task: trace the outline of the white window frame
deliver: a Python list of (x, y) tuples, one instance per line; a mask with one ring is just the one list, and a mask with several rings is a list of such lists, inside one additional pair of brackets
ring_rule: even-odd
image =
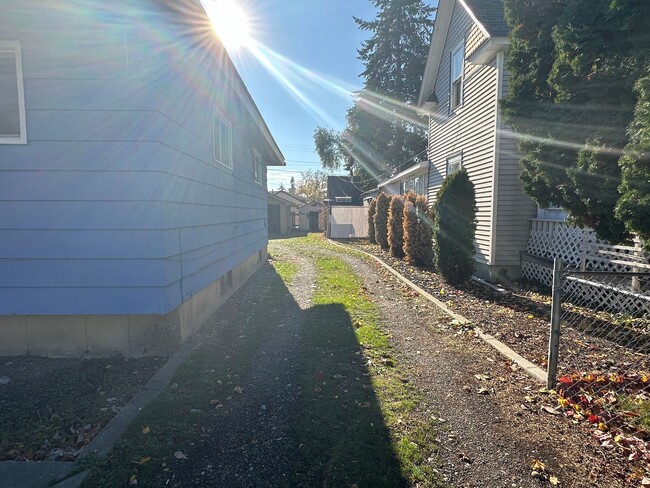
[(263, 180), (263, 167), (261, 155), (256, 149), (253, 149), (253, 160), (254, 182), (262, 186)]
[[(233, 132), (231, 123), (220, 111), (215, 108), (213, 111), (213, 125), (212, 129), (213, 135), (213, 157), (214, 161), (231, 170), (233, 169)], [(218, 148), (217, 139), (217, 130), (219, 130), (219, 143), (221, 143), (221, 129), (223, 125), (227, 130), (228, 138), (226, 150), (226, 158), (223, 157), (222, 151), (222, 147)], [(227, 159), (227, 161), (223, 161), (222, 159)]]
[(337, 196), (336, 195), (335, 200), (337, 203), (351, 203), (352, 199), (352, 197), (348, 196)]
[(463, 166), (463, 157), (462, 152), (448, 157), (446, 161), (446, 175), (447, 177), (456, 172), (460, 170)]
[(18, 137), (12, 137), (0, 135), (0, 144), (27, 144), (26, 115), (25, 110), (24, 86), (22, 64), (22, 58), (20, 44), (18, 41), (0, 41), (0, 52), (8, 52), (14, 54), (15, 58), (19, 112), (20, 133)]
[[(465, 54), (465, 43), (461, 42), (451, 51), (450, 56), (449, 104), (449, 114), (453, 113), (458, 108), (463, 106), (464, 98), (464, 76)], [(461, 56), (460, 72), (456, 78), (453, 78), (454, 55), (460, 52)], [(458, 104), (453, 102), (458, 98)]]

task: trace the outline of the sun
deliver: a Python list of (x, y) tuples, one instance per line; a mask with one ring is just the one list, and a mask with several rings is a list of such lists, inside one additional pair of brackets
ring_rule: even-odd
[(234, 50), (252, 45), (252, 38), (250, 34), (250, 22), (248, 17), (242, 8), (234, 0), (204, 0), (202, 2), (217, 34), (228, 49)]

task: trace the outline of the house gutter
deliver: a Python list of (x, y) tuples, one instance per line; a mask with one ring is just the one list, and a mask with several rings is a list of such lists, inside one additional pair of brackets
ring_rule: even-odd
[(505, 56), (504, 52), (497, 52), (496, 57), (496, 64), (497, 84), (496, 97), (494, 150), (493, 157), (494, 158), (493, 175), (492, 208), (491, 229), (490, 262), (488, 263), (492, 266), (496, 265), (496, 247), (497, 243), (496, 238), (498, 211), (499, 179), (500, 155), (501, 123), (501, 111), (499, 103), (503, 96), (504, 60)]

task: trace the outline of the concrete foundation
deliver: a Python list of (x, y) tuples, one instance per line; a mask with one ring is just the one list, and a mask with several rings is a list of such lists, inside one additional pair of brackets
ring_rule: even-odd
[(134, 357), (149, 355), (172, 355), (184, 341), (198, 330), (226, 300), (248, 280), (266, 260), (268, 252), (264, 249), (246, 260), (232, 270), (232, 287), (222, 292), (219, 279), (191, 297), (175, 309), (165, 315), (120, 315), (0, 316), (0, 355), (9, 356), (27, 354), (51, 357), (104, 357), (116, 354)]
[(521, 274), (521, 266), (500, 266), (488, 265), (481, 263), (475, 262), (474, 267), (474, 275), (482, 279), (491, 283), (497, 283), (507, 285), (520, 278)]

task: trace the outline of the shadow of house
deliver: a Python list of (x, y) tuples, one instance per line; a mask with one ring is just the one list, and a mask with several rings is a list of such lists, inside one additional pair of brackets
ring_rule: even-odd
[(351, 318), (343, 305), (338, 303), (312, 306), (306, 311), (303, 324), (304, 338), (304, 363), (302, 381), (304, 397), (296, 433), (306, 443), (301, 451), (301, 459), (308, 470), (299, 473), (295, 481), (301, 486), (351, 486), (355, 484), (361, 487), (406, 487), (407, 483), (401, 474), (399, 462), (391, 445), (391, 441), (366, 364), (362, 349), (357, 339)]

